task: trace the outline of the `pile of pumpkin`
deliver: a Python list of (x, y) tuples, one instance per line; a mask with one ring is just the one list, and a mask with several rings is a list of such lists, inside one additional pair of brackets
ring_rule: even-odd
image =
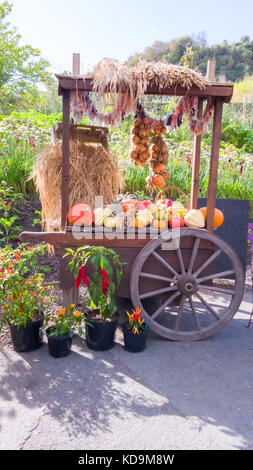
[[(121, 224), (122, 220), (122, 214), (124, 214), (128, 223), (127, 225), (135, 229), (140, 229), (149, 226), (154, 228), (163, 230), (169, 227), (174, 228), (180, 228), (185, 226), (193, 228), (205, 228), (207, 212), (206, 207), (198, 209), (193, 209), (187, 210), (183, 204), (179, 200), (174, 201), (164, 198), (159, 199), (155, 204), (148, 200), (142, 201), (131, 198), (123, 199), (118, 203), (120, 207), (116, 214), (113, 211), (113, 206), (108, 206), (104, 208), (97, 208), (93, 211), (87, 204), (77, 204), (70, 209), (68, 213), (68, 221), (71, 225), (84, 226), (103, 226), (111, 229), (122, 228)], [(218, 228), (224, 222), (224, 214), (216, 207), (214, 217), (214, 228)], [(131, 213), (131, 217), (127, 216)]]

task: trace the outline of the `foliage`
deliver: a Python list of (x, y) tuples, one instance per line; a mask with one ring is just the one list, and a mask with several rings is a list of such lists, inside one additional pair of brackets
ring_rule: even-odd
[(43, 284), (44, 278), (43, 272), (49, 269), (47, 266), (39, 266), (37, 259), (39, 255), (45, 255), (46, 245), (37, 245), (32, 247), (24, 244), (15, 249), (5, 248), (0, 251), (0, 302), (2, 309), (2, 313), (0, 317), (0, 329), (5, 325), (15, 324), (19, 327), (21, 325), (26, 326), (27, 322), (43, 313), (53, 300), (52, 293), (53, 286), (47, 286)]
[(36, 197), (37, 193), (33, 181), (29, 179), (34, 163), (34, 158), (36, 150), (25, 141), (21, 141), (17, 144), (12, 138), (2, 148), (0, 151), (1, 155), (0, 164), (0, 180), (5, 180), (8, 186), (12, 187), (16, 193), (21, 193), (25, 197)]
[[(71, 255), (71, 260), (68, 264), (69, 269), (72, 271), (76, 280), (76, 288), (80, 285), (81, 278), (87, 286), (90, 299), (89, 305), (92, 310), (98, 308), (103, 319), (105, 320), (115, 314), (116, 311), (115, 296), (116, 289), (120, 286), (123, 272), (123, 266), (118, 256), (113, 249), (103, 247), (91, 246), (86, 246), (80, 247), (75, 251), (72, 249), (66, 249), (66, 256)], [(85, 267), (88, 262), (92, 266), (93, 270), (92, 274), (88, 278), (85, 271)]]
[(52, 77), (48, 70), (50, 63), (43, 59), (39, 50), (28, 45), (20, 45), (21, 40), (21, 36), (17, 33), (17, 29), (10, 26), (6, 19), (11, 12), (12, 6), (7, 0), (0, 4), (0, 68), (1, 72), (0, 77), (0, 109), (4, 112), (9, 112), (11, 108), (30, 106), (35, 103), (40, 95), (38, 88), (39, 83), (49, 84), (52, 88), (54, 82)]
[(249, 76), (246, 76), (243, 80), (238, 83), (235, 83), (234, 88), (234, 90), (232, 100), (234, 102), (250, 101), (251, 103), (253, 100), (253, 75)]
[(1, 181), (0, 184), (0, 233), (2, 236), (0, 239), (1, 242), (4, 242), (4, 245), (9, 245), (10, 240), (14, 240), (18, 238), (17, 233), (21, 231), (23, 227), (16, 225), (16, 221), (20, 218), (16, 215), (13, 215), (13, 213), (17, 213), (15, 206), (18, 202), (22, 202), (23, 198), (21, 194), (15, 192), (13, 188), (9, 187), (5, 181)]
[(201, 34), (197, 37), (185, 36), (181, 38), (172, 40), (168, 42), (157, 41), (151, 46), (146, 48), (143, 52), (129, 58), (128, 63), (133, 65), (141, 61), (160, 61), (175, 64), (180, 64), (181, 59), (187, 48), (198, 52), (192, 57), (191, 66), (198, 69), (201, 73), (205, 74), (207, 61), (210, 59), (216, 59), (216, 75), (221, 77), (225, 75), (226, 79), (235, 82), (242, 80), (247, 75), (253, 75), (253, 63), (252, 59), (253, 49), (253, 43), (248, 36), (242, 37), (239, 42), (230, 44), (226, 41), (220, 44), (208, 46), (206, 41), (205, 34)]
[[(219, 168), (217, 186), (217, 198), (253, 199), (252, 193), (253, 181), (253, 160), (251, 155), (243, 152), (231, 145), (224, 145), (220, 152)], [(192, 142), (187, 141), (178, 143), (169, 142), (169, 159), (167, 167), (170, 174), (170, 185), (179, 187), (189, 196), (191, 189), (191, 181), (193, 146)], [(146, 188), (145, 178), (149, 171), (148, 164), (143, 172), (137, 167), (129, 165), (125, 175), (125, 190), (131, 193), (135, 193), (140, 189), (150, 196)], [(199, 189), (199, 197), (206, 197), (208, 190), (209, 168), (210, 154), (211, 150), (209, 145), (203, 141), (201, 151)], [(177, 198), (179, 194), (175, 191), (171, 191), (170, 197)], [(153, 193), (153, 197), (157, 194)]]
[(253, 153), (253, 130), (245, 127), (240, 123), (230, 122), (227, 126), (222, 128), (222, 140), (231, 144), (238, 148), (242, 148), (243, 151)]
[(83, 330), (81, 326), (84, 316), (80, 311), (76, 310), (75, 305), (71, 303), (66, 312), (66, 308), (59, 309), (57, 315), (53, 314), (47, 315), (45, 318), (44, 328), (48, 328), (48, 336), (66, 336), (73, 337), (75, 329), (77, 326), (79, 335), (83, 335)]
[(144, 329), (145, 328), (144, 321), (142, 318), (141, 309), (137, 307), (135, 310), (133, 309), (130, 314), (127, 310), (126, 312), (128, 316), (128, 329), (132, 331), (134, 335), (135, 334), (140, 334)]

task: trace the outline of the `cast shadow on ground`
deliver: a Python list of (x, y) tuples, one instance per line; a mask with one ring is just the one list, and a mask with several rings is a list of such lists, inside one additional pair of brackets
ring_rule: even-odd
[[(20, 359), (14, 362), (8, 355), (8, 351), (1, 351), (8, 363), (5, 374), (0, 378), (0, 398), (11, 402), (13, 395), (16, 401), (29, 408), (45, 408), (45, 415), (49, 415), (60, 422), (70, 435), (94, 436), (98, 431), (109, 432), (112, 417), (123, 421), (126, 417), (176, 416), (187, 417), (198, 416), (203, 426), (212, 424), (219, 427), (222, 432), (233, 437), (240, 436), (239, 448), (251, 448), (253, 441), (253, 430), (249, 431), (252, 418), (251, 414), (252, 364), (253, 354), (249, 347), (253, 345), (252, 329), (245, 328), (245, 320), (235, 318), (232, 325), (228, 326), (217, 336), (204, 341), (192, 343), (174, 343), (162, 340), (151, 333), (148, 349), (140, 354), (123, 353), (121, 344), (117, 344), (110, 352), (95, 352), (88, 350), (84, 341), (76, 337), (71, 355), (63, 359), (55, 359), (48, 356), (47, 344), (37, 351), (20, 354)], [(14, 407), (8, 418), (15, 420), (15, 412)], [(238, 343), (238, 334), (241, 339)]]

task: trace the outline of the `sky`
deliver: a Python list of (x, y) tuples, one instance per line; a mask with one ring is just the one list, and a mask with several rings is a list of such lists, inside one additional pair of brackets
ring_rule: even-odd
[(72, 68), (72, 52), (81, 53), (81, 73), (86, 73), (102, 58), (109, 57), (123, 62), (130, 56), (142, 51), (156, 41), (167, 41), (187, 35), (197, 34), (205, 30), (208, 45), (220, 43), (226, 39), (229, 43), (238, 41), (241, 37), (247, 35), (253, 38), (253, 0), (172, 0), (43, 0), (12, 0), (13, 10), (9, 18), (10, 23), (16, 26), (22, 37), (21, 44), (28, 44), (41, 50), (42, 57), (50, 61), (54, 73), (61, 73)]

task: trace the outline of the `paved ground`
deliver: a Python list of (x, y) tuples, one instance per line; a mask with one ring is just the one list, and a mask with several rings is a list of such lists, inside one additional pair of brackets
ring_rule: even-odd
[(0, 449), (153, 449), (253, 449), (253, 326), (246, 328), (251, 308), (251, 292), (247, 291), (240, 309), (234, 319), (216, 336), (201, 342), (189, 343), (177, 343), (165, 341), (151, 333), (147, 350), (140, 354), (127, 353), (122, 347), (122, 335), (118, 333), (116, 346), (109, 352), (91, 352), (79, 338), (75, 338), (71, 356), (64, 359), (54, 359), (48, 355), (47, 344), (35, 352), (19, 354), (7, 349), (0, 350)]

